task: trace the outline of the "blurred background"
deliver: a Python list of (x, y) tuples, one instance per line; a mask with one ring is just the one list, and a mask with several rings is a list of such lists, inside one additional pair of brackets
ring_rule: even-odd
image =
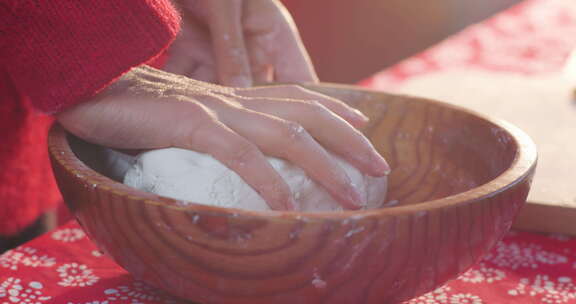
[(293, 16), (322, 81), (346, 83), (355, 83), (405, 58), (415, 54), (459, 31), (468, 25), (478, 22), (520, 1), (516, 0), (489, 0), (473, 1), (451, 0), (421, 0), (417, 1), (391, 0), (283, 0)]

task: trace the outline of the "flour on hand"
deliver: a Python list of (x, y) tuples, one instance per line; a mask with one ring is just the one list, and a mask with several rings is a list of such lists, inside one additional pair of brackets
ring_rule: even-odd
[[(270, 210), (265, 201), (247, 184), (234, 172), (209, 155), (188, 150), (173, 148), (147, 151), (137, 156), (126, 173), (124, 183), (130, 186), (146, 191), (186, 202), (191, 202), (222, 207), (247, 209), (252, 210)], [(286, 161), (277, 158), (269, 157), (269, 162), (290, 186), (298, 211), (339, 211), (343, 209), (329, 194), (326, 190), (308, 177), (303, 170)], [(377, 178), (364, 175), (355, 168), (337, 156), (333, 156), (359, 190), (367, 204), (364, 209), (381, 208), (384, 201), (387, 185), (387, 177), (381, 177)]]

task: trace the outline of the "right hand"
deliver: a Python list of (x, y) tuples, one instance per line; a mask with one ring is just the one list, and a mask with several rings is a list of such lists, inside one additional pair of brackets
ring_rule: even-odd
[(285, 83), (308, 83), (319, 82), (307, 52), (302, 42), (295, 24), (288, 11), (279, 0), (174, 0), (182, 14), (181, 31), (169, 50), (170, 55), (163, 70), (173, 73), (180, 74), (195, 79), (229, 86), (248, 87), (256, 83), (280, 82)]
[(323, 186), (345, 209), (357, 209), (362, 205), (361, 196), (344, 172), (328, 154), (325, 148), (338, 154), (361, 171), (372, 176), (382, 176), (388, 173), (389, 167), (367, 139), (355, 128), (365, 125), (367, 118), (341, 101), (295, 86), (277, 86), (241, 89), (214, 85), (143, 66), (132, 70), (93, 99), (66, 110), (58, 115), (58, 121), (70, 132), (90, 142), (118, 149), (154, 149), (172, 147), (188, 149), (209, 154), (237, 173), (262, 196), (273, 210), (291, 210), (294, 206), (290, 188), (268, 162), (264, 154), (286, 159), (305, 170), (309, 176)]

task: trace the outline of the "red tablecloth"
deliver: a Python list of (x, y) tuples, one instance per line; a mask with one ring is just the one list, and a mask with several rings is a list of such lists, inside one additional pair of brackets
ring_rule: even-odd
[[(569, 52), (576, 44), (576, 2), (569, 0), (530, 0), (480, 24), (472, 27), (431, 49), (399, 64), (362, 82), (364, 86), (380, 89), (390, 89), (410, 77), (444, 69), (471, 67), (493, 71), (515, 72), (531, 75), (557, 71), (562, 65)], [(100, 253), (75, 222), (71, 222), (57, 230), (0, 256), (0, 304), (17, 303), (109, 304), (124, 303), (172, 303), (176, 301), (150, 286), (132, 279), (130, 275)], [(522, 232), (510, 232), (482, 262), (460, 277), (433, 292), (407, 302), (413, 304), (551, 303), (576, 303), (576, 239), (560, 235), (544, 235)]]

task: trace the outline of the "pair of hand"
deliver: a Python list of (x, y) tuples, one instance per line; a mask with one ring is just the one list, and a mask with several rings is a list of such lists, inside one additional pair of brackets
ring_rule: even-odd
[[(305, 170), (309, 176), (327, 189), (332, 196), (347, 209), (359, 208), (360, 195), (345, 173), (328, 154), (325, 149), (333, 151), (367, 174), (374, 176), (386, 175), (390, 168), (369, 142), (357, 129), (366, 124), (367, 118), (341, 101), (291, 85), (245, 88), (255, 82), (276, 81), (315, 81), (316, 77), (293, 24), (286, 12), (276, 0), (182, 0), (180, 4), (184, 14), (194, 14), (194, 26), (184, 26), (182, 34), (172, 47), (173, 54), (166, 68), (170, 73), (144, 66), (135, 68), (93, 99), (59, 114), (58, 120), (68, 130), (86, 140), (109, 147), (124, 149), (147, 149), (177, 147), (208, 153), (236, 172), (264, 198), (273, 210), (293, 209), (292, 196), (288, 185), (265, 159), (264, 154), (287, 159)], [(195, 33), (193, 37), (211, 37), (212, 45), (206, 40), (188, 40), (189, 33)], [(235, 86), (227, 87), (188, 78), (193, 77)], [(265, 66), (274, 73), (262, 72)]]

